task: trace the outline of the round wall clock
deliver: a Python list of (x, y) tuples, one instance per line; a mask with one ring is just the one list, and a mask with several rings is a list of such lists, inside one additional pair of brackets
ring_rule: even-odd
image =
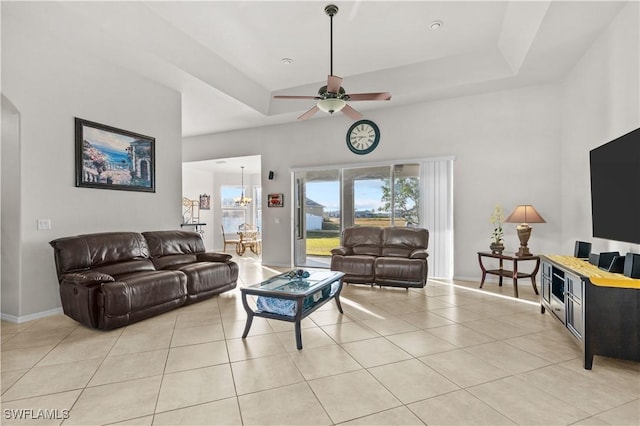
[(354, 154), (363, 155), (372, 152), (378, 145), (380, 138), (380, 131), (377, 125), (373, 121), (367, 120), (359, 120), (352, 125), (347, 132), (346, 141), (348, 147)]

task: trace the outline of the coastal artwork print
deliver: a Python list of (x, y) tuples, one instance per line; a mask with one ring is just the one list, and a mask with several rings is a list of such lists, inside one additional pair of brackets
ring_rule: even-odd
[(76, 118), (75, 123), (76, 155), (76, 187), (82, 187), (149, 192), (155, 192), (155, 138)]

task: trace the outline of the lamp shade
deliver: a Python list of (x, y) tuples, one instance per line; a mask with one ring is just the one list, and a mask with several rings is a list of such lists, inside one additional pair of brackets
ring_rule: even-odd
[(510, 223), (547, 223), (535, 209), (532, 205), (518, 205), (512, 213), (506, 218), (505, 222)]
[(344, 100), (336, 98), (329, 98), (318, 101), (317, 106), (320, 110), (324, 112), (329, 113), (337, 112), (342, 110), (346, 104)]

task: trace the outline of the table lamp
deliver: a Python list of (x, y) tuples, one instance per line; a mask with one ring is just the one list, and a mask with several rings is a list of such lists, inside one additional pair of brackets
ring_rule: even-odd
[(515, 256), (532, 256), (527, 245), (530, 237), (532, 228), (528, 223), (545, 223), (545, 221), (532, 205), (518, 205), (512, 213), (507, 218), (504, 222), (511, 223), (519, 223), (516, 229), (520, 243), (520, 247)]

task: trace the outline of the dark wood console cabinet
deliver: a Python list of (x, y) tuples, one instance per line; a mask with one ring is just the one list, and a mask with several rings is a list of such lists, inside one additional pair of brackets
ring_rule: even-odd
[(550, 311), (553, 317), (560, 321), (577, 341), (583, 350), (584, 356), (584, 369), (591, 369), (594, 355), (598, 355), (629, 360), (640, 361), (640, 280), (632, 280), (621, 275), (605, 272), (586, 262), (569, 256), (542, 256), (542, 271), (541, 312)]

